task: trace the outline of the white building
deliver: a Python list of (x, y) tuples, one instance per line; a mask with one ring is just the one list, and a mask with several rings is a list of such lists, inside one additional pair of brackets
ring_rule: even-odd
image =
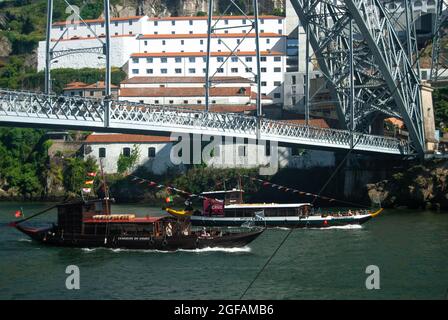
[[(122, 67), (129, 72), (129, 77), (140, 76), (204, 76), (207, 46), (207, 17), (181, 17), (151, 18), (143, 17), (114, 18), (111, 22), (111, 65), (117, 67)], [(239, 76), (254, 80), (256, 71), (255, 47), (256, 47), (254, 31), (248, 18), (244, 16), (226, 16), (213, 19), (213, 23), (216, 29), (212, 39), (212, 49), (211, 74), (218, 76)], [(271, 16), (260, 16), (259, 24), (260, 30), (260, 49), (262, 53), (262, 93), (272, 98), (275, 103), (282, 103), (283, 89), (283, 76), (286, 66), (285, 56), (286, 52), (285, 22), (283, 17)], [(58, 41), (55, 50), (86, 49), (99, 46), (100, 42), (93, 35), (104, 37), (104, 19), (86, 20), (87, 25), (63, 22), (54, 23), (52, 30), (53, 45)], [(100, 68), (104, 67), (105, 61), (100, 53), (79, 53), (75, 55), (64, 55), (53, 61), (52, 68), (81, 68), (85, 67)], [(38, 52), (38, 69), (42, 71), (45, 67), (45, 42), (40, 42)], [(229, 57), (234, 49), (234, 55)]]
[[(205, 106), (205, 98), (204, 77), (188, 77), (182, 76), (168, 77), (155, 76), (151, 77), (134, 77), (124, 81), (120, 84), (119, 97), (120, 101), (127, 101), (141, 103), (152, 104), (173, 105), (203, 110)], [(240, 77), (217, 77), (213, 79), (213, 84), (210, 91), (211, 97), (210, 103), (211, 103), (210, 111), (221, 112), (240, 112), (251, 113), (256, 110), (256, 86), (248, 79)], [(262, 104), (272, 104), (272, 99), (263, 95)]]
[[(119, 155), (130, 156), (133, 150), (137, 148), (139, 155), (134, 171), (138, 167), (143, 167), (150, 172), (161, 175), (169, 169), (176, 167), (172, 160), (172, 149), (175, 143), (167, 137), (121, 134), (100, 134), (96, 133), (89, 136), (84, 143), (84, 158), (93, 157), (100, 165), (100, 160), (106, 173), (116, 173)], [(223, 138), (222, 143), (215, 147), (210, 159), (206, 162), (208, 166), (218, 168), (255, 168), (269, 165), (272, 160), (277, 159), (278, 168), (290, 167), (297, 168), (330, 167), (335, 165), (334, 153), (325, 151), (306, 151), (296, 148), (278, 147), (277, 156), (271, 156), (271, 149), (261, 145), (254, 145), (243, 139)]]

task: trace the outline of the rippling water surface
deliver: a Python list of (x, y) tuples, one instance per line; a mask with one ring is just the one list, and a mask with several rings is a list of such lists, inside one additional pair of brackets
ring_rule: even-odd
[[(15, 211), (22, 205), (26, 214), (45, 208), (48, 204), (36, 204), (0, 203), (0, 299), (237, 299), (288, 232), (285, 228), (268, 230), (248, 247), (231, 249), (210, 249), (170, 252), (128, 250), (53, 248), (34, 243), (13, 228), (7, 227), (7, 223), (12, 220)], [(448, 213), (387, 210), (380, 216), (361, 227), (295, 230), (247, 294), (249, 299), (446, 299), (448, 292)], [(65, 287), (67, 265), (78, 265), (81, 273), (81, 290), (69, 291)], [(380, 269), (380, 290), (365, 290), (366, 275), (365, 270), (368, 265), (377, 265)], [(114, 206), (115, 212), (135, 212), (139, 214), (161, 214), (160, 209), (141, 206), (121, 206)], [(55, 215), (50, 213), (32, 223), (43, 223), (55, 220)]]

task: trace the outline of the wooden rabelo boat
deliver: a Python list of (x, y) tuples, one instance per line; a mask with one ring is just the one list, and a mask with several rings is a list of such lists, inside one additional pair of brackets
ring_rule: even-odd
[(56, 246), (90, 248), (101, 247), (111, 248), (142, 249), (169, 251), (181, 249), (195, 249), (220, 247), (224, 248), (245, 246), (254, 240), (263, 232), (264, 228), (256, 228), (241, 230), (208, 230), (204, 228), (193, 229), (188, 218), (178, 218), (171, 216), (155, 216), (137, 217), (133, 214), (111, 214), (110, 200), (102, 199), (85, 201), (81, 200), (63, 204), (57, 206), (57, 212), (58, 216), (57, 223), (45, 228), (35, 228), (24, 225), (24, 221), (18, 221), (10, 224), (36, 241), (44, 244)]

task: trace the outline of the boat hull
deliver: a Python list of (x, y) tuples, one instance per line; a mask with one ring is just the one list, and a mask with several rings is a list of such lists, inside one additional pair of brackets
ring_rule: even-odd
[(242, 247), (247, 245), (258, 237), (264, 230), (251, 231), (242, 233), (230, 233), (219, 236), (204, 237), (196, 235), (184, 236), (176, 236), (160, 238), (156, 238), (144, 236), (108, 236), (94, 235), (72, 234), (60, 234), (52, 228), (38, 229), (25, 227), (18, 225), (16, 228), (36, 241), (47, 245), (65, 247), (92, 248), (102, 247), (107, 248), (135, 249), (148, 250), (173, 251), (181, 249), (186, 250), (191, 250), (207, 248), (227, 248)]
[(193, 216), (189, 219), (194, 226), (215, 227), (239, 227), (245, 223), (249, 223), (258, 226), (296, 228), (320, 228), (341, 226), (354, 225), (360, 225), (368, 221), (373, 217), (369, 214), (364, 215), (336, 217), (331, 216), (325, 217), (316, 216), (311, 216), (307, 218), (291, 216), (285, 217), (267, 217), (257, 220), (250, 217), (215, 217)]

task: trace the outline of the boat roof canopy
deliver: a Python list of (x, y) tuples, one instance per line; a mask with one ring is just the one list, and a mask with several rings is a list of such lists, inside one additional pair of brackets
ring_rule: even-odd
[(292, 208), (297, 207), (312, 206), (312, 204), (310, 203), (293, 203), (289, 204), (269, 203), (252, 203), (250, 204), (234, 204), (226, 205), (225, 208), (228, 209), (234, 209), (255, 208)]
[(217, 194), (234, 193), (239, 192), (237, 193), (243, 192), (244, 194), (244, 190), (240, 189), (234, 189), (230, 190), (224, 190), (210, 191), (200, 193), (203, 195)]

